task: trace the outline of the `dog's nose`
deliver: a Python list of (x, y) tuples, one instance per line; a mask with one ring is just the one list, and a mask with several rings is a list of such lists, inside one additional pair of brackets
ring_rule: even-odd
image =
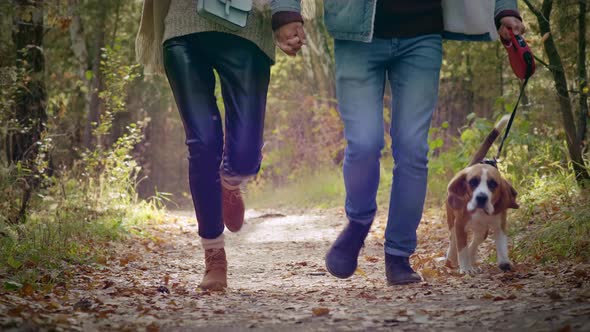
[(487, 203), (488, 198), (487, 195), (483, 194), (480, 194), (476, 196), (476, 201), (478, 206), (482, 207), (483, 206)]

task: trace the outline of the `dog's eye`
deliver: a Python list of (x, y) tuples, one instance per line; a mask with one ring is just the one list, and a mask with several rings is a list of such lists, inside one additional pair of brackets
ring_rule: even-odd
[(469, 181), (469, 185), (473, 188), (477, 187), (479, 183), (479, 179), (475, 178), (474, 178), (470, 180)]
[(487, 183), (489, 189), (493, 191), (498, 185), (496, 181), (494, 180), (489, 180)]

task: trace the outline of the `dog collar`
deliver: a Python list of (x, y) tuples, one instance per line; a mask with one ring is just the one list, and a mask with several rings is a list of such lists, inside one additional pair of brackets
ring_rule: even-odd
[(495, 159), (485, 159), (479, 163), (483, 164), (487, 164), (492, 166), (497, 169), (498, 169), (497, 164), (497, 160)]

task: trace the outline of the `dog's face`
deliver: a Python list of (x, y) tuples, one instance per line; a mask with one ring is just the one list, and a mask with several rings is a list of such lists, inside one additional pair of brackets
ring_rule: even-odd
[(448, 203), (454, 210), (460, 210), (464, 208), (471, 213), (479, 209), (490, 215), (503, 211), (509, 208), (518, 208), (516, 201), (517, 192), (508, 181), (502, 178), (499, 172), (495, 167), (485, 164), (476, 164), (461, 171), (450, 183), (448, 187)]

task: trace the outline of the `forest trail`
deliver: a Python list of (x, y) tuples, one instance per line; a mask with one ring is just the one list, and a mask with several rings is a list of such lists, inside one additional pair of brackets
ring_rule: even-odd
[[(384, 217), (379, 215), (359, 260), (359, 270), (351, 279), (341, 280), (330, 276), (324, 268), (323, 255), (346, 221), (340, 208), (297, 215), (277, 212), (248, 211), (245, 227), (237, 234), (226, 232), (226, 248), (229, 264), (229, 289), (224, 293), (207, 293), (196, 288), (203, 274), (203, 259), (194, 218), (190, 212), (171, 212), (166, 223), (150, 226), (151, 237), (113, 244), (116, 254), (100, 264), (78, 268), (71, 283), (56, 287), (51, 294), (20, 297), (13, 293), (0, 293), (0, 330), (29, 331), (44, 330), (115, 331), (231, 331), (254, 330), (277, 331), (445, 330), (550, 331), (590, 331), (590, 272), (587, 265), (540, 266), (517, 264), (515, 273), (503, 273), (490, 262), (482, 262), (483, 273), (474, 277), (460, 276), (442, 266), (441, 256), (447, 244), (447, 233), (439, 217), (426, 217), (420, 228), (420, 247), (412, 260), (426, 280), (416, 285), (390, 287), (385, 284), (382, 240)], [(490, 239), (479, 249), (486, 256), (493, 248)]]

